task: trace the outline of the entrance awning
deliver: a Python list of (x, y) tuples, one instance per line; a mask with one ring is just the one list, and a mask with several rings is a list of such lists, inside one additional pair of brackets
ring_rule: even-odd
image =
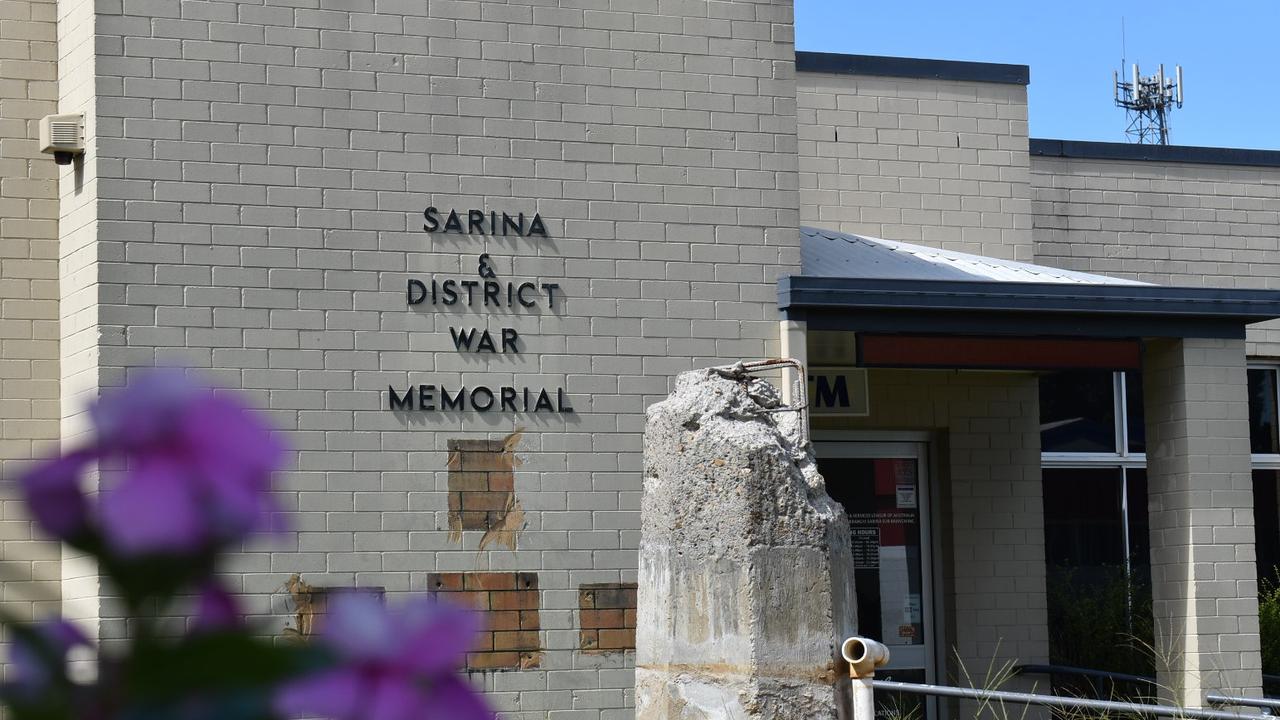
[(1244, 338), (1246, 325), (1280, 317), (1280, 292), (1266, 290), (1162, 286), (812, 228), (802, 228), (802, 273), (779, 280), (779, 308), (787, 319), (805, 321), (809, 330), (840, 330), (866, 333), (1067, 338), (1128, 338), (1167, 337)]

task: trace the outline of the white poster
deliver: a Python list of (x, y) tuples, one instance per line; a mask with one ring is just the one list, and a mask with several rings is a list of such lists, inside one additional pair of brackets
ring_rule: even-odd
[(914, 625), (922, 623), (922, 600), (921, 595), (912, 593), (906, 596), (903, 603), (903, 624), (909, 624)]
[(917, 508), (917, 494), (914, 484), (898, 484), (896, 487), (896, 504), (898, 509), (913, 509)]

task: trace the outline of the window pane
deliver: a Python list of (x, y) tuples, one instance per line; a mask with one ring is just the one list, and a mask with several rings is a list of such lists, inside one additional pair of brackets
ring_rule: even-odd
[(1123, 566), (1125, 554), (1121, 507), (1121, 470), (1117, 468), (1092, 469), (1078, 468), (1047, 468), (1042, 471), (1044, 494), (1046, 544), (1046, 560), (1051, 567), (1075, 569), (1078, 581), (1090, 586), (1099, 579), (1103, 568)]
[(932, 639), (925, 637), (924, 613), (921, 509), (918, 494), (920, 490), (917, 461), (910, 458), (824, 458), (818, 462), (830, 496), (845, 507), (850, 524), (859, 628), (865, 635), (891, 646), (924, 645)]
[(1125, 371), (1125, 378), (1127, 427), (1128, 441), (1128, 453), (1140, 453), (1145, 452), (1145, 421), (1142, 386), (1142, 376), (1140, 371)]
[(1280, 478), (1280, 471), (1272, 470), (1254, 470), (1252, 475), (1254, 495), (1257, 571), (1260, 583), (1270, 582), (1275, 585), (1280, 574), (1280, 499), (1278, 499), (1277, 482)]
[(1040, 380), (1040, 411), (1042, 452), (1116, 452), (1113, 373), (1109, 371), (1086, 370), (1057, 372), (1042, 376)]
[(1147, 473), (1145, 469), (1126, 469), (1128, 498), (1129, 538), (1129, 552), (1131, 569), (1138, 581), (1145, 585), (1149, 585), (1150, 573), (1150, 534)]
[(1280, 451), (1280, 441), (1277, 437), (1277, 419), (1275, 371), (1266, 369), (1248, 369), (1250, 427), (1252, 452), (1273, 454)]
[[(1141, 675), (1154, 675), (1152, 658), (1140, 648), (1153, 641), (1146, 533), (1146, 482), (1142, 471), (1129, 473), (1130, 548), (1125, 547), (1125, 517), (1122, 504), (1125, 471), (1118, 468), (1043, 469), (1050, 663)], [(1116, 683), (1100, 690), (1075, 676), (1053, 675), (1054, 689), (1081, 695), (1127, 697), (1153, 691), (1144, 684)], [(1126, 573), (1126, 554), (1133, 572)]]
[(1274, 678), (1280, 671), (1280, 661), (1275, 650), (1280, 643), (1280, 623), (1276, 620), (1280, 612), (1275, 588), (1280, 587), (1280, 492), (1280, 470), (1253, 470), (1254, 507), (1257, 572), (1259, 582), (1260, 630), (1263, 653), (1264, 692), (1270, 697), (1280, 690)]

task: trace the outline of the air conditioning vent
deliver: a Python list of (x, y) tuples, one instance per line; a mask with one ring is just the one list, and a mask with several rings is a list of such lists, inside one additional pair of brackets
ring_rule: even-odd
[(78, 123), (73, 122), (50, 122), (50, 136), (52, 145), (67, 146), (78, 146), (81, 140), (80, 128)]
[(85, 138), (85, 122), (83, 114), (47, 115), (39, 123), (40, 141), (42, 152), (54, 154), (59, 165), (69, 163), (72, 156), (83, 153)]

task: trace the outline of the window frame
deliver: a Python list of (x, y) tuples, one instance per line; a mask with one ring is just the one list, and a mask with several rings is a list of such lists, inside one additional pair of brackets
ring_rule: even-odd
[[(1041, 468), (1121, 469), (1122, 483), (1122, 526), (1125, 545), (1125, 572), (1131, 572), (1130, 561), (1133, 545), (1129, 519), (1128, 496), (1129, 470), (1147, 470), (1146, 452), (1130, 452), (1128, 435), (1129, 417), (1127, 385), (1128, 379), (1126, 371), (1120, 370), (1112, 373), (1112, 387), (1114, 410), (1116, 452), (1041, 452)], [(1280, 453), (1251, 453), (1251, 470), (1265, 470), (1280, 471)], [(1276, 408), (1280, 408), (1280, 363), (1256, 362), (1247, 362), (1247, 370), (1266, 370), (1276, 375), (1274, 383)]]
[(1132, 574), (1132, 530), (1129, 519), (1129, 470), (1146, 470), (1146, 454), (1130, 452), (1128, 432), (1129, 423), (1127, 399), (1127, 379), (1125, 371), (1112, 371), (1112, 382), (1114, 430), (1116, 453), (1041, 452), (1041, 468), (1119, 469), (1121, 482), (1121, 527), (1124, 546), (1122, 555), (1125, 574)]
[[(1146, 453), (1133, 453), (1129, 451), (1127, 393), (1127, 389), (1125, 371), (1112, 371), (1113, 410), (1115, 445), (1117, 452), (1041, 452), (1041, 467), (1146, 467)], [(1277, 463), (1280, 463), (1280, 455), (1276, 455)]]
[[(1147, 457), (1145, 452), (1129, 452), (1129, 415), (1126, 371), (1114, 371), (1112, 377), (1116, 452), (1041, 452), (1041, 468), (1119, 469), (1121, 481), (1121, 525), (1124, 548), (1123, 557), (1124, 573), (1131, 576), (1133, 572), (1134, 530), (1130, 521), (1130, 470), (1147, 470)], [(1251, 478), (1255, 471), (1280, 471), (1280, 453), (1251, 453)], [(1280, 415), (1280, 362), (1263, 362), (1247, 361), (1246, 370), (1266, 370), (1275, 376), (1272, 383), (1276, 396), (1273, 400)], [(1246, 422), (1251, 424), (1252, 412), (1246, 412)], [(1248, 433), (1252, 439), (1252, 426)], [(1280, 416), (1275, 421), (1280, 425)]]
[[(1280, 453), (1251, 453), (1251, 468), (1257, 470), (1280, 470)], [(1276, 363), (1256, 362), (1249, 362), (1246, 370), (1263, 370), (1271, 372), (1276, 376), (1273, 384), (1276, 394), (1276, 407), (1280, 409), (1280, 364)], [(1249, 433), (1252, 437), (1252, 427)]]
[[(1146, 452), (1129, 452), (1127, 389), (1126, 371), (1113, 371), (1113, 393), (1116, 446), (1119, 452), (1109, 453), (1041, 452), (1041, 466), (1046, 467), (1087, 467), (1110, 466), (1146, 468)], [(1251, 468), (1256, 469), (1280, 470), (1280, 453), (1251, 453)], [(1276, 406), (1280, 409), (1280, 363), (1249, 362), (1246, 370), (1266, 370), (1276, 375), (1276, 380), (1273, 384), (1276, 394)]]

